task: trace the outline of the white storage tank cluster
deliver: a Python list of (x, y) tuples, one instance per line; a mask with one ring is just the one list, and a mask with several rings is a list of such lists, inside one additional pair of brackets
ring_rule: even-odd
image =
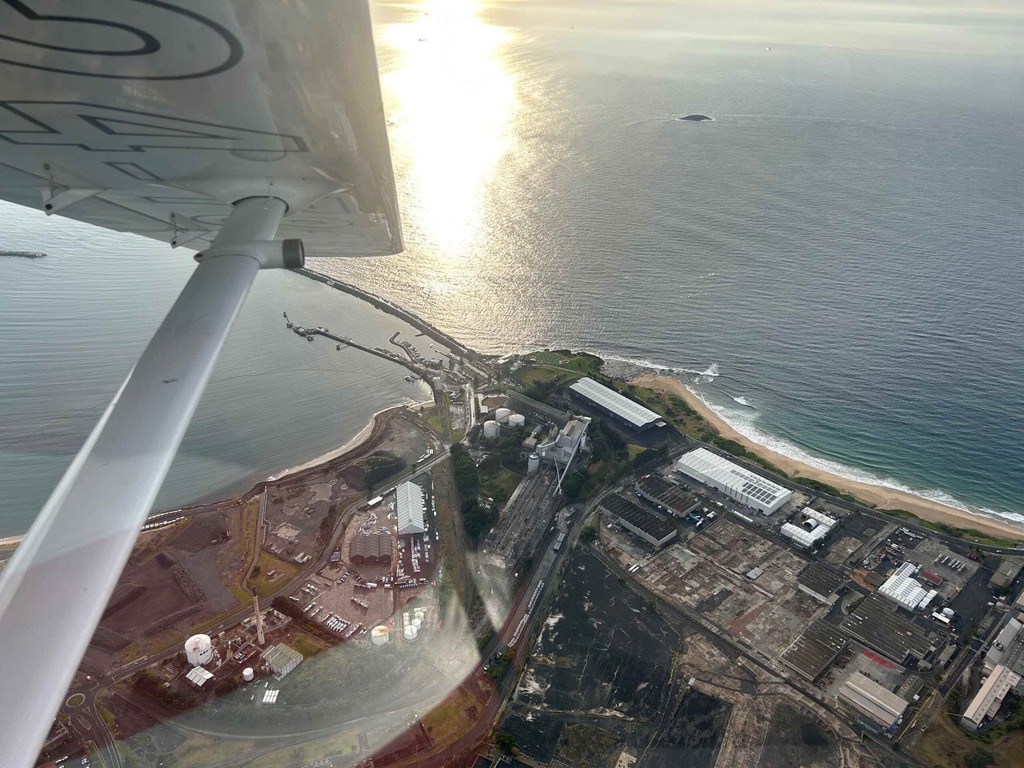
[(371, 643), (375, 646), (381, 646), (386, 644), (389, 642), (390, 634), (389, 629), (384, 625), (378, 625), (371, 630)]
[(521, 427), (525, 426), (525, 416), (521, 414), (516, 413), (512, 413), (508, 418), (508, 423), (510, 427)]
[(506, 407), (498, 407), (495, 412), (495, 418), (499, 424), (507, 424), (512, 413), (510, 409)]
[(255, 676), (253, 668), (249, 667), (243, 669), (242, 676), (243, 682), (252, 682)]
[(486, 420), (483, 425), (483, 437), (487, 439), (493, 439), (497, 437), (499, 433), (499, 425), (497, 421), (493, 420)]
[(184, 645), (188, 664), (193, 667), (198, 666), (203, 666), (210, 663), (213, 657), (213, 647), (211, 638), (205, 634), (197, 634), (188, 638)]
[(540, 464), (540, 456), (536, 453), (531, 453), (528, 459), (528, 473), (532, 474), (538, 471)]

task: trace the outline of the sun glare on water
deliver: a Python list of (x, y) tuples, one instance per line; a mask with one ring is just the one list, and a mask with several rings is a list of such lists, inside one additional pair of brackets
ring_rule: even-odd
[(431, 248), (450, 265), (470, 257), (473, 247), (483, 239), (485, 185), (511, 144), (510, 124), (516, 105), (515, 78), (504, 68), (500, 54), (510, 35), (505, 29), (487, 24), (480, 16), (481, 3), (476, 0), (425, 0), (411, 22), (391, 24), (381, 29), (380, 42), (397, 53), (394, 65), (382, 78), (396, 167), (404, 179), (403, 221), (409, 238)]

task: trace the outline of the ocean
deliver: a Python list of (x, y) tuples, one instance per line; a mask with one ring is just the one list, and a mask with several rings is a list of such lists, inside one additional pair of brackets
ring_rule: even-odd
[[(493, 354), (555, 346), (591, 350), (627, 368), (639, 364), (673, 371), (741, 431), (777, 450), (851, 477), (888, 484), (988, 514), (1024, 522), (1024, 317), (1024, 232), (1020, 225), (1024, 192), (1024, 62), (1017, 48), (1022, 22), (1008, 10), (1000, 24), (965, 11), (937, 15), (926, 24), (838, 5), (818, 25), (807, 25), (798, 6), (781, 15), (735, 19), (677, 4), (487, 4), (466, 2), (378, 5), (378, 46), (407, 246), (403, 255), (369, 260), (319, 260), (311, 266), (397, 301), (473, 348)], [(0, 260), (0, 536), (23, 532), (188, 275), (191, 261), (154, 244), (3, 205), (0, 248), (48, 251), (48, 260)], [(400, 324), (353, 299), (293, 275), (265, 275), (258, 279), (157, 506), (219, 495), (348, 440), (382, 407), (427, 396), (398, 369), (364, 355), (340, 358), (327, 343), (301, 344), (282, 327), (282, 310), (305, 322), (386, 338)], [(694, 112), (714, 118), (704, 123), (677, 119)]]

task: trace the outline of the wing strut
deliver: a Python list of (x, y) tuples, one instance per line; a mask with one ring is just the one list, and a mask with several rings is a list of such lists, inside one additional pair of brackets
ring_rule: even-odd
[(198, 266), (131, 373), (56, 488), (0, 579), (0, 681), (9, 695), (0, 696), (0, 722), (4, 723), (3, 765), (33, 766), (64, 696), (168, 470), (211, 373), (220, 350), (258, 271), (265, 266), (301, 266), (302, 252), (299, 241), (272, 241), (287, 207), (280, 199), (253, 197), (238, 201), (209, 251), (197, 258)]

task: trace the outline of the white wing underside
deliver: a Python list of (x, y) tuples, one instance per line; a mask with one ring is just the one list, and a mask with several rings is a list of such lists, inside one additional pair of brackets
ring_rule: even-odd
[(127, 231), (198, 250), (206, 249), (237, 199), (257, 193), (283, 198), (290, 206), (278, 236), (302, 238), (309, 256), (364, 256), (397, 253), (401, 248), (397, 207), (367, 9), (364, 2), (217, 0), (200, 1), (112, 0), (103, 3), (62, 0), (3, 0), (0, 13), (0, 197), (40, 210), (48, 199), (54, 212), (118, 231)]

